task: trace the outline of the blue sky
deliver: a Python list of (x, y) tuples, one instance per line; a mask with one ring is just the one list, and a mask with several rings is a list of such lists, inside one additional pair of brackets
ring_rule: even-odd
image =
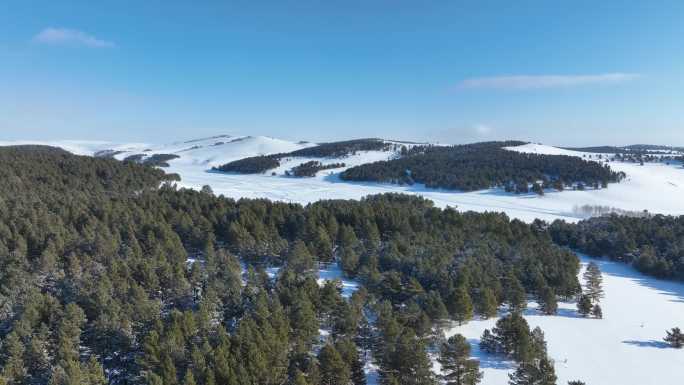
[(296, 140), (329, 140), (368, 136), (458, 143), (497, 139), (519, 139), (566, 145), (650, 143), (684, 145), (684, 1), (627, 2), (623, 1), (406, 1), (402, 0), (296, 1), (66, 1), (4, 0), (0, 6), (0, 139), (96, 139), (120, 141), (164, 142), (220, 133), (266, 135)]

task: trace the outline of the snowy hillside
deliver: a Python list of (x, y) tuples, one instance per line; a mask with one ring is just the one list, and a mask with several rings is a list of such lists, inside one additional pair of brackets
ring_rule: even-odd
[[(123, 144), (87, 141), (23, 142), (0, 142), (0, 145), (25, 144), (42, 144), (58, 146), (77, 154), (92, 155), (108, 150), (116, 151), (115, 158), (120, 159), (137, 154), (174, 154), (180, 157), (169, 161), (167, 171), (181, 174), (180, 186), (198, 189), (209, 184), (215, 193), (235, 198), (265, 198), (305, 204), (322, 199), (358, 199), (371, 194), (394, 192), (421, 195), (432, 200), (440, 207), (452, 206), (464, 210), (506, 212), (509, 216), (527, 221), (537, 218), (548, 220), (562, 219), (576, 221), (587, 216), (578, 206), (605, 207), (631, 211), (684, 215), (684, 169), (681, 164), (647, 163), (643, 165), (617, 161), (608, 163), (613, 170), (626, 172), (627, 178), (618, 184), (610, 184), (607, 189), (559, 192), (548, 190), (544, 196), (534, 194), (514, 195), (498, 189), (490, 189), (471, 192), (459, 192), (425, 188), (421, 185), (404, 186), (362, 182), (346, 182), (339, 179), (338, 174), (348, 167), (391, 158), (398, 155), (393, 151), (366, 151), (338, 158), (287, 157), (282, 159), (280, 167), (268, 173), (253, 175), (242, 175), (212, 172), (211, 167), (250, 156), (284, 153), (316, 145), (309, 142), (293, 142), (262, 136), (237, 136), (222, 135), (213, 137), (161, 145), (139, 143)], [(293, 178), (284, 176), (285, 171), (310, 160), (317, 160), (324, 164), (343, 162), (347, 167), (321, 171), (314, 178)], [(599, 154), (578, 152), (540, 144), (531, 143), (507, 149), (514, 151), (543, 154), (576, 156), (598, 161)]]
[[(571, 380), (581, 380), (589, 384), (672, 385), (684, 383), (684, 372), (678, 369), (684, 365), (684, 352), (670, 348), (662, 341), (666, 330), (684, 319), (684, 284), (659, 280), (647, 277), (620, 263), (605, 261), (597, 261), (603, 273), (605, 297), (601, 301), (604, 319), (582, 318), (577, 314), (575, 303), (559, 303), (558, 315), (552, 316), (542, 315), (536, 311), (537, 304), (530, 302), (524, 316), (532, 328), (539, 326), (544, 332), (548, 345), (549, 355), (554, 361), (559, 384), (566, 384)], [(482, 385), (495, 385), (508, 383), (508, 374), (514, 370), (515, 363), (480, 351), (478, 344), (484, 329), (491, 329), (497, 319), (484, 320), (473, 320), (462, 326), (451, 328), (445, 333), (447, 337), (460, 332), (470, 342), (474, 357), (480, 360), (484, 375)], [(582, 257), (582, 265), (586, 265), (590, 259)], [(435, 370), (439, 370), (439, 365), (435, 362)]]

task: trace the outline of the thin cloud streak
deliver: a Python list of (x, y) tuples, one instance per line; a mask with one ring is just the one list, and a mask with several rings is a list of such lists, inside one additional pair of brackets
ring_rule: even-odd
[(82, 46), (92, 48), (110, 48), (115, 46), (115, 43), (97, 38), (94, 36), (79, 30), (64, 28), (56, 28), (50, 27), (44, 29), (33, 37), (32, 41), (39, 44), (54, 45), (63, 45)]
[(466, 89), (531, 89), (554, 88), (571, 87), (588, 85), (617, 84), (627, 82), (640, 77), (640, 74), (626, 73), (608, 73), (604, 74), (582, 75), (525, 75), (503, 76), (472, 78), (463, 80), (457, 88)]

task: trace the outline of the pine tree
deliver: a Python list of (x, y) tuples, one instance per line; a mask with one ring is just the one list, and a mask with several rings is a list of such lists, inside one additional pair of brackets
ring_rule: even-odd
[(519, 312), (525, 309), (527, 305), (526, 300), (526, 296), (524, 288), (518, 279), (513, 273), (509, 273), (506, 279), (507, 286), (506, 289), (506, 300), (510, 308), (511, 312)]
[(106, 378), (104, 372), (102, 365), (96, 360), (95, 356), (91, 356), (88, 362), (83, 365), (82, 372), (87, 379), (87, 385), (105, 385), (108, 383)]
[(2, 347), (6, 356), (3, 369), (0, 375), (6, 379), (9, 384), (18, 384), (22, 383), (27, 373), (24, 363), (23, 357), (25, 349), (19, 338), (15, 332), (11, 332), (3, 342), (2, 340)]
[(318, 355), (321, 375), (321, 385), (333, 385), (348, 384), (351, 378), (351, 374), (349, 366), (344, 361), (340, 354), (333, 345), (327, 343), (321, 350)]
[(545, 357), (544, 358), (532, 360), (531, 362), (522, 362), (518, 367), (515, 372), (509, 375), (509, 385), (556, 385), (557, 378), (555, 372), (552, 361)]
[(579, 299), (577, 305), (578, 312), (583, 316), (585, 317), (591, 313), (592, 307), (591, 300), (589, 296), (584, 294), (582, 294)]
[(500, 353), (500, 346), (496, 338), (489, 329), (485, 329), (480, 339), (480, 344), (479, 342), (480, 349), (491, 354)]
[(477, 308), (480, 316), (484, 319), (488, 319), (497, 316), (498, 304), (496, 297), (491, 289), (487, 287), (485, 287), (480, 290), (480, 294)]
[(187, 369), (182, 383), (184, 385), (196, 385), (196, 382), (193, 374), (191, 369)]
[(470, 359), (470, 345), (462, 335), (458, 334), (449, 338), (446, 342), (441, 345), (440, 354), (438, 360), (442, 367), (443, 376), (446, 385), (475, 385), (481, 381), (483, 373), (479, 371), (479, 361)]
[(473, 317), (473, 306), (471, 298), (464, 284), (460, 284), (455, 290), (450, 297), (448, 304), (448, 307), (453, 319), (457, 321), (459, 325)]
[(553, 289), (546, 285), (539, 290), (538, 299), (540, 309), (544, 314), (551, 315), (556, 314), (558, 306), (555, 293)]
[(586, 289), (586, 293), (592, 302), (599, 302), (603, 295), (602, 282), (602, 275), (599, 267), (596, 263), (592, 261), (588, 265), (584, 274), (583, 275), (585, 282)]
[(530, 334), (531, 344), (531, 357), (542, 358), (547, 356), (547, 344), (545, 340), (545, 336), (541, 328), (537, 326), (532, 330)]
[(335, 343), (335, 347), (349, 367), (351, 375), (351, 384), (356, 385), (366, 385), (366, 379), (363, 362), (360, 360), (358, 348), (351, 338), (343, 338)]
[(667, 342), (674, 348), (681, 349), (684, 345), (684, 335), (678, 327), (676, 327), (671, 329), (671, 331), (666, 331), (666, 336), (663, 340)]

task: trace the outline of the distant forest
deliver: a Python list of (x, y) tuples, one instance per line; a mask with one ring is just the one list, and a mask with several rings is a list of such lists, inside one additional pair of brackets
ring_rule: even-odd
[(290, 171), (286, 171), (286, 175), (290, 176), (299, 177), (314, 177), (319, 171), (338, 168), (345, 167), (345, 163), (338, 163), (324, 164), (319, 161), (310, 161), (301, 164), (292, 168)]
[[(283, 153), (251, 157), (230, 162), (213, 168), (214, 171), (231, 172), (245, 174), (255, 174), (262, 173), (280, 166), (280, 161), (284, 158), (293, 157), (338, 158), (355, 154), (360, 151), (379, 151), (388, 150), (397, 145), (387, 143), (380, 139), (358, 139), (354, 140), (325, 143), (287, 153)], [(297, 176), (310, 176), (311, 167), (308, 167), (308, 172), (304, 172), (307, 167), (300, 169), (301, 173), (293, 171), (290, 175)]]
[(573, 248), (589, 255), (599, 257), (603, 256), (630, 264), (643, 273), (661, 278), (684, 280), (684, 216), (679, 217), (658, 215), (652, 216), (634, 217), (610, 215), (583, 220), (576, 224), (570, 224), (560, 221), (554, 222), (549, 229), (551, 236), (556, 243)]
[(486, 142), (473, 144), (453, 146), (417, 146), (404, 150), (400, 158), (361, 165), (348, 169), (341, 174), (342, 180), (357, 181), (368, 181), (411, 185), (419, 182), (430, 188), (440, 188), (467, 191), (471, 191), (495, 187), (503, 187), (510, 191), (521, 193), (528, 193), (529, 185), (539, 183), (534, 189), (541, 194), (544, 188), (552, 187), (561, 190), (568, 187), (582, 188), (589, 187), (607, 187), (609, 182), (619, 182), (625, 175), (621, 173), (613, 172), (608, 166), (571, 156), (528, 154), (505, 150), (503, 147), (520, 145), (524, 142)]
[[(504, 214), (463, 212), (437, 208), (423, 198), (395, 194), (372, 196), (359, 201), (321, 201), (307, 206), (250, 199), (233, 200), (213, 195), (209, 186), (199, 191), (175, 188), (170, 182), (178, 178), (146, 165), (109, 159), (74, 156), (62, 150), (42, 147), (0, 148), (0, 218), (0, 384), (210, 384), (311, 384), (365, 384), (362, 362), (374, 356), (382, 384), (436, 385), (427, 349), (434, 337), (434, 327), (450, 320), (465, 322), (474, 316), (493, 317), (503, 302), (516, 309), (524, 306), (525, 298), (538, 295), (551, 304), (557, 298), (573, 298), (580, 292), (578, 257), (554, 245), (543, 226), (511, 220)], [(363, 286), (349, 298), (342, 298), (340, 282), (316, 283), (317, 265), (335, 261)], [(265, 266), (281, 267), (275, 278), (267, 276)], [(330, 334), (322, 339), (320, 328)]]
[[(218, 171), (248, 174), (263, 173), (279, 167), (283, 158), (294, 157), (338, 158), (361, 151), (382, 150), (400, 152), (400, 158), (355, 166), (341, 173), (341, 179), (351, 181), (367, 181), (411, 185), (419, 182), (430, 188), (441, 188), (453, 190), (471, 191), (494, 187), (504, 187), (508, 192), (525, 193), (532, 191), (541, 194), (548, 188), (562, 189), (569, 188), (581, 189), (607, 187), (608, 183), (621, 181), (625, 174), (612, 172), (608, 166), (574, 157), (567, 156), (526, 154), (504, 150), (503, 147), (520, 145), (524, 142), (491, 142), (454, 146), (415, 145), (410, 147), (394, 143), (390, 144), (379, 139), (361, 139), (349, 141), (326, 143), (288, 153), (250, 157), (232, 162), (213, 168)], [(318, 171), (327, 167), (322, 164), (315, 167), (311, 162), (296, 167), (287, 174), (293, 176), (313, 176)]]

